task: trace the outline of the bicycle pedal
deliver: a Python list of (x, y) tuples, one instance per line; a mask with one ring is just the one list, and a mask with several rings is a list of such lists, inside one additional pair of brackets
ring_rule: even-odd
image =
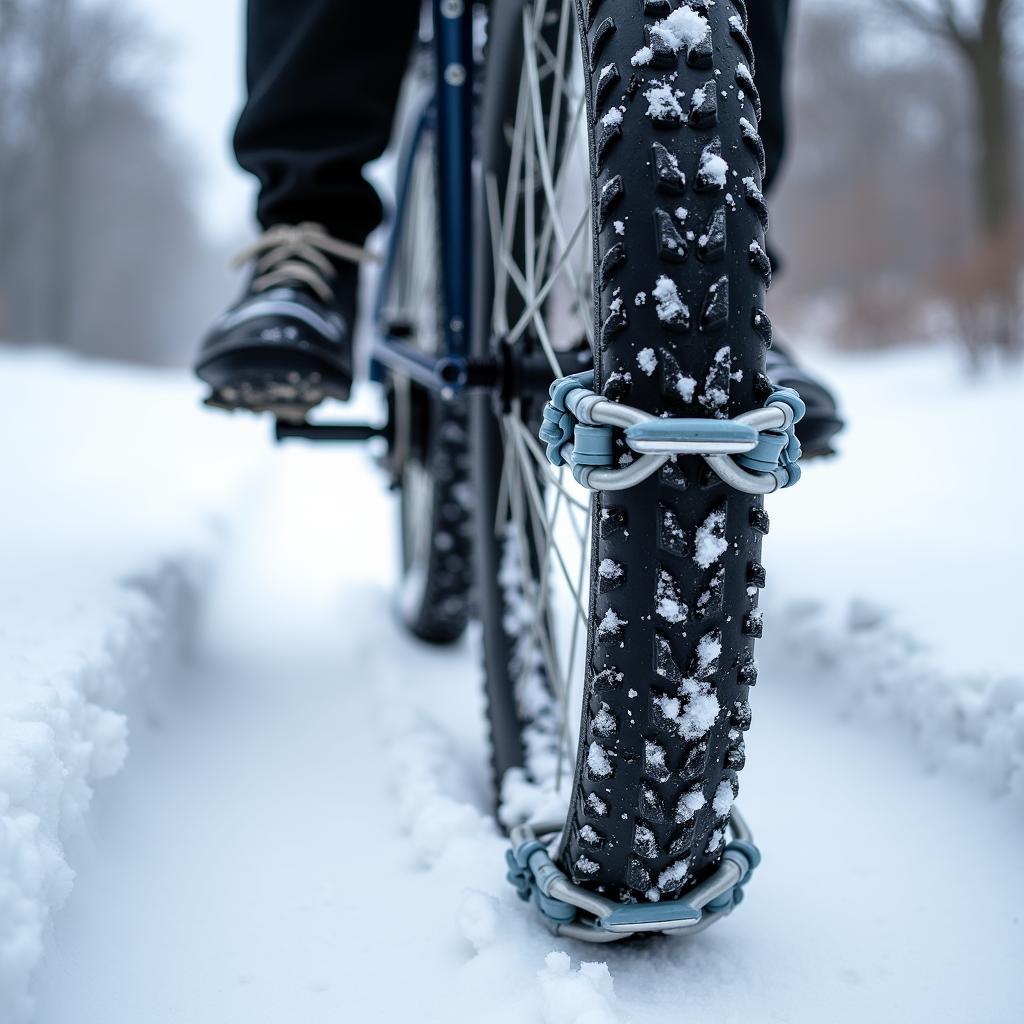
[(343, 397), (324, 382), (319, 373), (306, 374), (291, 372), (282, 377), (266, 375), (241, 379), (212, 388), (203, 403), (208, 406), (229, 411), (246, 411), (256, 413), (269, 413), (283, 422), (302, 423), (311, 409), (317, 406), (328, 396)]

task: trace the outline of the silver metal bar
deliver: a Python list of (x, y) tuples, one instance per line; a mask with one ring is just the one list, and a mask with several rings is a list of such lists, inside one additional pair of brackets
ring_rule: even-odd
[(599, 919), (609, 915), (618, 905), (607, 899), (575, 885), (563, 877), (552, 882), (546, 894), (587, 912)]
[(755, 449), (758, 442), (745, 443), (725, 441), (672, 441), (627, 439), (630, 448), (640, 454), (666, 454), (670, 455), (685, 454), (706, 456), (711, 455), (727, 456), (747, 453)]
[(585, 486), (598, 491), (614, 491), (628, 489), (644, 481), (660, 470), (670, 459), (670, 455), (646, 455), (639, 458), (627, 467), (616, 469), (594, 469), (585, 475)]
[(706, 461), (724, 482), (743, 493), (764, 495), (772, 493), (778, 489), (779, 483), (773, 475), (765, 473), (757, 473), (746, 470), (735, 463), (731, 457), (725, 456), (705, 456)]
[(621, 941), (629, 938), (632, 933), (617, 933), (595, 926), (584, 925), (573, 923), (561, 923), (555, 925), (551, 930), (555, 935), (589, 943), (606, 944)]

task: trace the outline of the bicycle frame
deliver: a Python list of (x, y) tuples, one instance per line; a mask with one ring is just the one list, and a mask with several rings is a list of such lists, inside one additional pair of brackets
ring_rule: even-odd
[[(472, 8), (463, 0), (431, 0), (433, 29), (434, 73), (433, 92), (413, 118), (414, 129), (406, 135), (399, 161), (395, 209), (375, 306), (375, 334), (371, 350), (371, 377), (377, 381), (383, 379), (383, 368), (406, 376), (428, 389), (451, 395), (465, 388), (469, 381), (468, 363), (473, 275), (473, 233), (471, 197), (473, 193), (473, 71)], [(409, 186), (419, 143), (425, 130), (435, 133), (437, 145), (440, 219), (440, 273), (446, 313), (442, 350), (440, 357), (427, 356), (395, 335), (383, 315), (409, 202)]]
[[(410, 116), (400, 144), (395, 206), (390, 226), (384, 264), (377, 289), (369, 357), (370, 379), (382, 384), (389, 373), (407, 378), (423, 388), (449, 399), (468, 389), (501, 390), (503, 378), (510, 368), (493, 358), (473, 359), (470, 355), (474, 282), (474, 61), (472, 5), (464, 0), (431, 0), (433, 76), (428, 94)], [(439, 273), (447, 315), (439, 355), (428, 355), (409, 343), (386, 318), (386, 306), (410, 203), (410, 188), (417, 151), (426, 130), (436, 136), (438, 198), (440, 218)], [(358, 424), (292, 423), (278, 420), (275, 429), (276, 440), (297, 439), (330, 442), (358, 442), (389, 435), (389, 428)], [(552, 377), (546, 360), (541, 358), (534, 369), (524, 362), (515, 369), (519, 388), (528, 384), (545, 397)], [(579, 368), (578, 362), (569, 356), (565, 373)]]

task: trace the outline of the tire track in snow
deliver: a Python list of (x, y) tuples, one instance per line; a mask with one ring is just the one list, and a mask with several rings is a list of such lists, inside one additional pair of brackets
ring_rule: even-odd
[(997, 1023), (1014, 1020), (1024, 890), (1005, 868), (1024, 852), (1019, 824), (1000, 800), (973, 795), (954, 778), (925, 775), (914, 754), (886, 733), (844, 725), (806, 668), (793, 669), (784, 641), (765, 641), (741, 803), (767, 856), (740, 912), (696, 941), (657, 939), (619, 948), (590, 948), (553, 939), (504, 882), (503, 843), (484, 809), (486, 774), (475, 651), (430, 652), (403, 635), (388, 612), (389, 513), (378, 482), (356, 456), (291, 451), (282, 458), (224, 575), (217, 644), (203, 675), (183, 684), (161, 733), (147, 735), (105, 797), (88, 858), (43, 976), (42, 1022), (280, 1021), (545, 1021), (764, 1021), (960, 1020), (968, 1004), (973, 1017)]

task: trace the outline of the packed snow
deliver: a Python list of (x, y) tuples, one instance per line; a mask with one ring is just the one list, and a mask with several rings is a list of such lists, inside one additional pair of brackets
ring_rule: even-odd
[(65, 847), (86, 825), (96, 784), (120, 772), (126, 760), (132, 729), (127, 708), (154, 711), (162, 675), (192, 643), (197, 601), (208, 582), (218, 539), (215, 518), (234, 508), (235, 491), (254, 459), (253, 442), (266, 435), (251, 424), (211, 423), (198, 409), (197, 390), (177, 377), (70, 361), (47, 353), (22, 354), (0, 347), (4, 392), (2, 415), (5, 427), (2, 579), (0, 594), (0, 1021), (25, 1020), (30, 1010), (29, 982), (55, 911), (67, 900), (75, 874)]
[(707, 180), (720, 188), (724, 188), (727, 183), (727, 177), (729, 169), (728, 164), (720, 153), (713, 152), (711, 148), (706, 148), (702, 154), (699, 170), (699, 174)]
[(666, 18), (658, 21), (653, 25), (650, 33), (675, 52), (694, 47), (701, 43), (710, 32), (710, 27), (705, 17), (690, 7), (683, 6), (674, 11)]
[[(1017, 521), (1020, 495), (994, 488), (1001, 450), (984, 439), (1012, 434), (1024, 384), (1018, 371), (966, 385), (952, 356), (914, 352), (827, 360), (853, 420), (840, 460), (809, 466), (799, 487), (769, 500), (767, 624), (738, 799), (766, 858), (735, 915), (702, 937), (593, 948), (552, 938), (504, 880), (504, 842), (491, 814), (475, 634), (453, 652), (423, 648), (394, 624), (390, 496), (363, 453), (311, 447), (271, 450), (265, 425), (199, 412), (194, 387), (172, 376), (1, 353), (8, 445), (0, 700), (0, 1021), (64, 1024), (381, 1021), (596, 1022), (954, 1020), (1017, 1021), (1024, 882), (1011, 867), (1024, 853), (1024, 693), (1016, 634), (1016, 594), (1024, 568)], [(892, 454), (893, 409), (931, 442), (908, 461)], [(728, 785), (709, 796), (688, 792), (673, 813), (683, 823), (709, 798), (721, 816), (736, 796)], [(643, 754), (652, 777), (667, 769), (665, 748), (650, 740)], [(687, 869), (680, 861), (655, 882), (669, 893)], [(950, 920), (950, 905), (970, 907), (969, 928)], [(951, 460), (972, 470), (950, 477)]]
[(667, 323), (677, 323), (689, 317), (689, 312), (688, 308), (681, 298), (677, 286), (673, 280), (666, 275), (660, 275), (651, 293), (656, 303), (656, 312), (660, 321)]
[(725, 513), (723, 509), (716, 509), (710, 514), (702, 525), (696, 530), (696, 535), (694, 561), (703, 569), (707, 569), (713, 564), (724, 554), (729, 546), (724, 534), (725, 526)]
[(684, 115), (680, 103), (680, 93), (667, 84), (657, 84), (652, 86), (644, 91), (644, 96), (648, 103), (647, 115), (656, 121), (680, 121)]

